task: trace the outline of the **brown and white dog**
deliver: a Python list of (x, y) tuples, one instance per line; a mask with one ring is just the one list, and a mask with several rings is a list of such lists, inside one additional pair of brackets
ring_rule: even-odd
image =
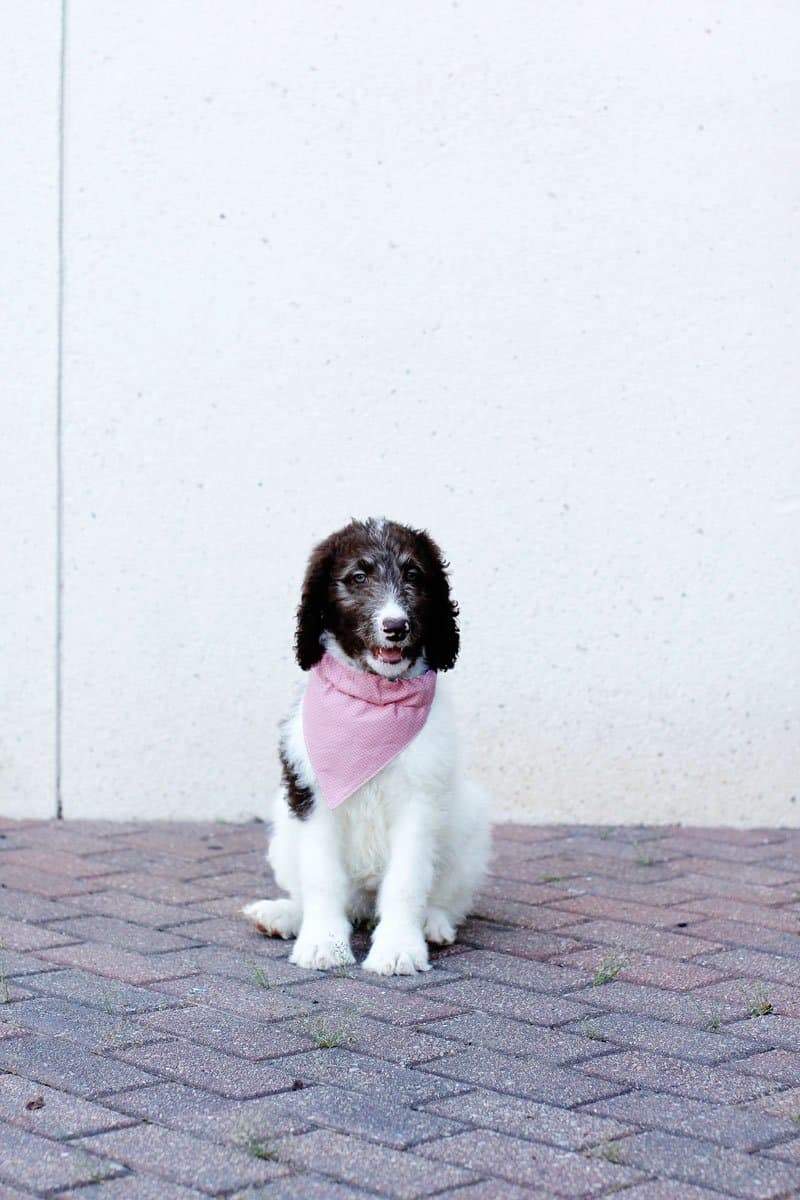
[[(447, 696), (438, 674), (454, 667), (459, 647), (458, 608), (451, 598), (446, 563), (431, 536), (393, 521), (353, 521), (317, 546), (308, 562), (297, 619), (296, 654), (300, 667), (311, 674), (282, 727), (280, 751), (284, 779), (275, 806), (269, 858), (278, 884), (289, 893), (286, 899), (255, 901), (243, 910), (261, 932), (296, 940), (290, 960), (304, 968), (326, 969), (355, 961), (350, 948), (351, 920), (378, 917), (364, 969), (382, 974), (406, 974), (429, 969), (427, 943), (450, 944), (469, 907), (486, 866), (489, 843), (488, 799), (480, 789), (459, 777), (455, 735)], [(333, 803), (321, 756), (313, 751), (312, 703), (341, 721), (341, 766), (348, 784)], [(414, 689), (425, 689), (425, 715), (411, 714), (413, 734), (396, 753), (394, 726), (386, 726), (387, 710), (369, 708), (376, 694), (384, 705), (402, 695), (419, 705)], [(373, 724), (346, 726), (351, 710), (377, 717)], [(376, 754), (383, 764), (374, 774), (360, 764)], [(366, 735), (370, 745), (357, 744)]]

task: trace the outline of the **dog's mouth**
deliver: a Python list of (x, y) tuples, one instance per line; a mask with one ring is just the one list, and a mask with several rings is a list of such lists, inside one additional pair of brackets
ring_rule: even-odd
[(397, 665), (403, 660), (404, 652), (401, 647), (375, 645), (370, 648), (370, 652), (377, 661), (390, 665)]

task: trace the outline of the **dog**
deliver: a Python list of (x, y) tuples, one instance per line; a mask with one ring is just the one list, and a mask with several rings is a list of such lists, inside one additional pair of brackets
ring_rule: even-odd
[(384, 519), (353, 520), (316, 546), (308, 562), (297, 617), (295, 644), (297, 663), (309, 676), (280, 731), (281, 788), (276, 800), (268, 859), (286, 898), (255, 901), (242, 910), (262, 934), (296, 940), (289, 960), (302, 968), (323, 970), (354, 963), (350, 939), (352, 921), (376, 921), (363, 969), (382, 975), (407, 975), (430, 969), (428, 944), (451, 945), (485, 872), (489, 848), (489, 802), (483, 790), (460, 777), (453, 720), (441, 674), (453, 668), (459, 651), (458, 607), (451, 597), (446, 562), (429, 533)]

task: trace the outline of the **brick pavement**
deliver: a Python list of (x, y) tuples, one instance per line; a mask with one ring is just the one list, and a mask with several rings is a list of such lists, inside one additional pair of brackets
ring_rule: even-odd
[[(431, 973), (382, 981), (353, 968), (324, 975), (289, 965), (289, 944), (260, 938), (237, 913), (243, 902), (275, 892), (264, 867), (265, 827), (258, 825), (0, 821), (0, 1199), (161, 1200), (214, 1196), (246, 1200), (364, 1200), (368, 1197), (497, 1200), (622, 1196), (629, 1200), (783, 1200), (800, 1196), (800, 831), (499, 826), (491, 874), (456, 946), (435, 954)], [(363, 958), (367, 935), (358, 932), (354, 949)]]

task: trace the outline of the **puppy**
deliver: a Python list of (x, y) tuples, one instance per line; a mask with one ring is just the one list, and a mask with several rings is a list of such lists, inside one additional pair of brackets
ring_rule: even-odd
[(275, 805), (269, 861), (286, 898), (253, 902), (242, 910), (262, 934), (297, 939), (289, 960), (303, 968), (326, 969), (354, 962), (350, 944), (351, 920), (377, 919), (364, 969), (384, 976), (429, 970), (428, 943), (452, 944), (485, 870), (489, 846), (488, 800), (481, 790), (460, 778), (452, 716), (440, 675), (454, 666), (459, 649), (458, 608), (451, 598), (446, 564), (430, 535), (389, 520), (353, 521), (317, 546), (308, 564), (297, 615), (296, 657), (308, 680), (281, 728), (282, 786)]

